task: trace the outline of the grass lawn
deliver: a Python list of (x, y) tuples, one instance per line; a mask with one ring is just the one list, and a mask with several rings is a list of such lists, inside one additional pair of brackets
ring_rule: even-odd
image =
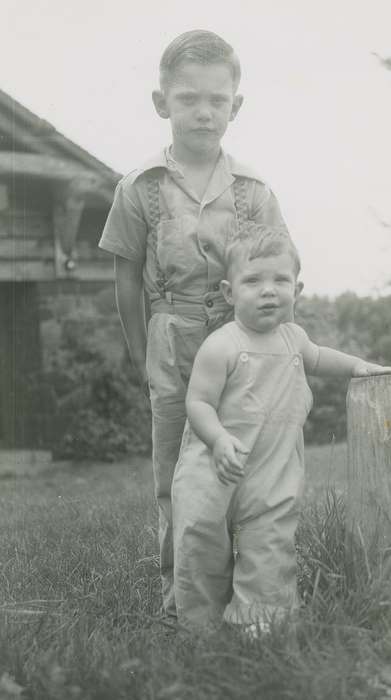
[[(293, 639), (288, 620), (273, 626), (271, 635), (252, 641), (239, 632), (220, 630), (208, 635), (171, 634), (154, 619), (160, 605), (155, 505), (152, 496), (151, 466), (149, 460), (135, 459), (131, 464), (62, 466), (34, 478), (2, 479), (0, 487), (0, 700), (23, 698), (31, 700), (227, 700), (384, 700), (391, 696), (391, 625), (389, 571), (377, 569), (371, 553), (357, 549), (354, 560), (344, 546), (344, 510), (338, 495), (346, 485), (344, 474), (345, 445), (328, 447), (307, 448), (308, 483), (304, 513), (298, 533), (299, 587), (306, 602)], [(334, 496), (325, 497), (326, 486), (335, 486)]]

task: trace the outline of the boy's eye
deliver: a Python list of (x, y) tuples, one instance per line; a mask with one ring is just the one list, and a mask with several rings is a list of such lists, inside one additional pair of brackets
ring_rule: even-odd
[(225, 103), (227, 101), (225, 97), (221, 96), (214, 96), (212, 99), (212, 104), (215, 105), (221, 105)]
[(195, 103), (195, 96), (191, 95), (182, 95), (180, 99), (182, 103), (186, 105), (190, 105)]

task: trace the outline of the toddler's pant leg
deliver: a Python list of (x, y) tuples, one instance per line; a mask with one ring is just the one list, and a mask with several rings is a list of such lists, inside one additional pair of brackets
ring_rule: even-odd
[(159, 512), (159, 533), (163, 604), (165, 611), (169, 614), (176, 615), (173, 587), (173, 558), (171, 496), (171, 484), (180, 448), (186, 416), (185, 399), (187, 384), (195, 354), (205, 335), (205, 327), (201, 323), (195, 327), (178, 317), (168, 314), (154, 314), (148, 327), (147, 368), (150, 384), (150, 389), (153, 425), (153, 461), (155, 485), (155, 494), (157, 499)]
[(295, 533), (298, 519), (297, 509), (291, 510), (286, 504), (282, 504), (245, 524), (240, 528), (236, 528), (235, 537), (237, 544), (237, 555), (234, 567), (232, 600), (225, 610), (224, 618), (228, 621), (239, 624), (256, 622), (270, 615), (275, 616), (293, 609), (297, 604)]
[[(232, 540), (228, 528), (226, 516), (228, 504), (232, 489), (215, 483), (215, 477), (211, 470), (202, 469), (202, 460), (197, 460), (195, 455), (189, 455), (194, 474), (181, 472), (181, 459), (178, 465), (172, 488), (172, 495), (174, 522), (174, 585), (178, 617), (184, 625), (200, 627), (222, 622), (225, 607), (232, 597), (232, 579), (233, 563)], [(226, 488), (226, 493), (221, 491)]]
[(174, 471), (179, 451), (186, 417), (185, 414), (184, 397), (179, 400), (165, 398), (164, 402), (157, 401), (152, 403), (153, 415), (153, 463), (155, 487), (155, 493), (158, 505), (159, 525), (160, 567), (162, 584), (163, 606), (166, 613), (172, 615), (176, 615), (176, 610), (173, 583), (173, 553), (172, 530), (171, 485)]

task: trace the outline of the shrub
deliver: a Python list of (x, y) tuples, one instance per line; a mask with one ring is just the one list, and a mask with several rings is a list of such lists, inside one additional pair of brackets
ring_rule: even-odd
[[(93, 459), (112, 461), (134, 454), (148, 454), (151, 449), (151, 426), (149, 405), (142, 393), (123, 347), (112, 334), (111, 319), (92, 317), (76, 311), (65, 316), (59, 324), (57, 335), (58, 342), (52, 345), (46, 355), (44, 378), (46, 385), (50, 386), (54, 411), (50, 441), (55, 457), (78, 460)], [(102, 335), (106, 329), (107, 343), (102, 343)]]

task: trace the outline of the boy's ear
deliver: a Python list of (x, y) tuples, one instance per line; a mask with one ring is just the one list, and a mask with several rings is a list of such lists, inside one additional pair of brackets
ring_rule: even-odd
[(301, 293), (304, 287), (304, 283), (300, 281), (296, 283), (295, 292), (295, 302)]
[(236, 94), (234, 98), (232, 106), (231, 113), (229, 120), (232, 121), (234, 120), (243, 102), (243, 96), (239, 94)]
[(160, 90), (154, 90), (152, 93), (152, 100), (155, 107), (156, 111), (161, 118), (165, 119), (169, 119), (169, 111), (167, 107), (166, 100), (164, 93)]
[(233, 306), (232, 291), (231, 283), (227, 280), (222, 280), (220, 283), (220, 288), (224, 297), (226, 301), (229, 305)]

